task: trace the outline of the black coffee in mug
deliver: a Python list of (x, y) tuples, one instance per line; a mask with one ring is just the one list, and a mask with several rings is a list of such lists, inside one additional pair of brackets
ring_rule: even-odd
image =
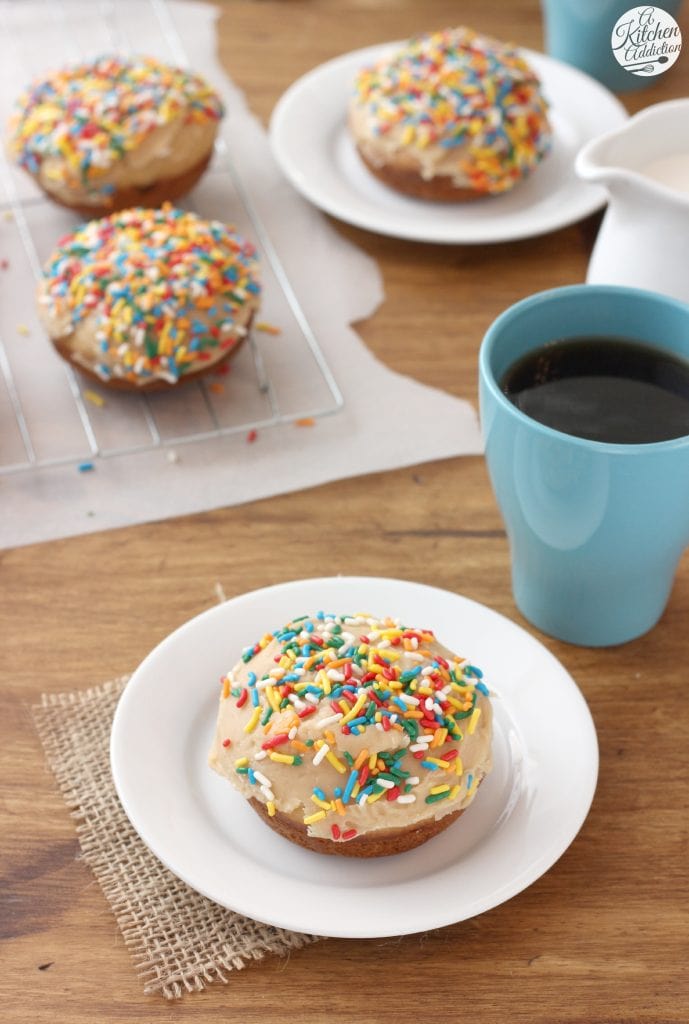
[(555, 340), (526, 354), (508, 369), (500, 382), (501, 389), (514, 405), (531, 418), (561, 432), (596, 441), (625, 444), (651, 443), (689, 435), (689, 361), (657, 348), (625, 338), (592, 337)]

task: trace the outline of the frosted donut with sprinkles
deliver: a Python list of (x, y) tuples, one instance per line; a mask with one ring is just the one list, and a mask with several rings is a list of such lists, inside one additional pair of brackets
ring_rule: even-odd
[(389, 187), (418, 198), (445, 201), (461, 201), (505, 193), (531, 173), (551, 148), (551, 131), (545, 101), (535, 72), (518, 49), (460, 26), (418, 36), (384, 60), (358, 72), (349, 106), (349, 127), (360, 156), (370, 171)]
[(9, 149), (17, 161), (52, 199), (90, 218), (136, 205), (156, 206), (189, 192), (209, 163), (223, 110), (220, 98), (202, 77), (149, 57), (125, 58), (106, 54), (91, 62), (59, 70), (32, 84), (17, 104), (17, 110), (10, 122)]
[(209, 765), (232, 784), (271, 827), (290, 841), (320, 853), (365, 857), (381, 856), (413, 849), (445, 829), (469, 807), (491, 766), (492, 710), (487, 687), (478, 668), (440, 644), (431, 630), (408, 627), (395, 619), (377, 619), (367, 615), (319, 614), (295, 619), (246, 648), (236, 666), (222, 678), (216, 730), (209, 756)]
[(161, 209), (132, 209), (87, 223), (61, 240), (47, 263), (37, 297), (40, 317), (58, 353), (83, 373), (112, 388), (143, 391), (163, 390), (210, 371), (233, 354), (247, 335), (260, 300), (261, 290), (256, 249), (231, 227), (166, 205)]

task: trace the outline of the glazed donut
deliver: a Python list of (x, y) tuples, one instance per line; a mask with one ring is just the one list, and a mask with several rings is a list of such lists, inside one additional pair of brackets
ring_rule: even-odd
[(273, 829), (294, 843), (321, 853), (363, 857), (382, 856), (412, 849), (446, 828), (469, 806), (491, 765), (492, 710), (487, 688), (478, 669), (440, 644), (430, 630), (405, 627), (396, 620), (319, 613), (313, 617), (301, 616), (245, 649), (236, 667), (223, 678), (215, 736), (209, 756), (209, 765), (230, 782)]
[(549, 150), (551, 137), (546, 104), (534, 71), (517, 49), (462, 27), (417, 36), (388, 58), (358, 72), (349, 108), (349, 127), (361, 159), (377, 178), (395, 190), (418, 198), (446, 201), (463, 201), (506, 192), (531, 172)]
[(166, 205), (160, 209), (134, 209), (87, 223), (62, 240), (44, 268), (45, 276), (38, 289), (39, 315), (59, 354), (81, 371), (109, 387), (142, 391), (164, 390), (208, 371), (232, 354), (247, 334), (259, 302), (260, 288), (256, 250), (230, 227)]
[(46, 194), (57, 202), (90, 218), (136, 205), (154, 206), (173, 200), (189, 191), (200, 177), (209, 162), (223, 109), (219, 97), (201, 77), (162, 63), (150, 57), (130, 59), (104, 55), (93, 62), (60, 70), (31, 86), (18, 102), (18, 109), (10, 124), (10, 151)]

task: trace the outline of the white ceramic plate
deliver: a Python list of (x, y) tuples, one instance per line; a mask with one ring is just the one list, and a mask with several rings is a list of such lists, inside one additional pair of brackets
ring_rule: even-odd
[(349, 138), (346, 123), (347, 105), (356, 71), (400, 46), (398, 42), (351, 52), (315, 68), (290, 86), (274, 109), (269, 130), (274, 154), (290, 182), (308, 199), (329, 214), (362, 228), (396, 237), (438, 243), (490, 243), (535, 236), (575, 222), (605, 205), (606, 192), (599, 186), (580, 181), (574, 171), (574, 159), (581, 146), (595, 136), (619, 127), (628, 118), (624, 106), (603, 86), (577, 69), (541, 54), (527, 50), (523, 51), (542, 81), (544, 92), (550, 103), (554, 137), (553, 150), (529, 178), (507, 194), (467, 203), (441, 204), (404, 197), (380, 183), (366, 170)]
[[(220, 904), (264, 922), (289, 929), (330, 936), (371, 937), (409, 933), (461, 921), (502, 903), (532, 883), (558, 859), (579, 831), (592, 801), (597, 777), (598, 754), (595, 728), (582, 695), (562, 665), (531, 635), (492, 610), (458, 595), (415, 583), (389, 579), (346, 577), (296, 581), (251, 592), (203, 613), (174, 632), (149, 655), (135, 673), (122, 696), (114, 720), (111, 744), (112, 770), (118, 794), (135, 829), (157, 857), (190, 886)], [(301, 849), (271, 831), (233, 788), (206, 765), (217, 709), (219, 677), (232, 667), (244, 646), (293, 617), (322, 609), (339, 613), (366, 610), (434, 629), (442, 642), (462, 652), (485, 670), (485, 678), (495, 697), (494, 768), (466, 813), (443, 833), (416, 850), (386, 858), (362, 860), (325, 856)]]

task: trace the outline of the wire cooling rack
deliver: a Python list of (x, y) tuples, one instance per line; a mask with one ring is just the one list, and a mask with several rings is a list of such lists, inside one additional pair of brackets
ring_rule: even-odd
[[(279, 336), (254, 332), (232, 361), (229, 375), (189, 383), (169, 393), (143, 395), (109, 392), (85, 381), (54, 353), (38, 322), (34, 294), (42, 265), (60, 236), (73, 229), (79, 220), (44, 197), (21, 170), (11, 165), (0, 145), (0, 474), (133, 454), (324, 416), (343, 407), (342, 394), (247, 190), (231, 158), (226, 141), (221, 135), (209, 170), (185, 204), (203, 216), (232, 222), (257, 245), (262, 268), (263, 296), (260, 320), (279, 326)], [(28, 82), (58, 66), (106, 52), (149, 53), (183, 67), (190, 64), (166, 0), (93, 0), (89, 5), (68, 0), (43, 0), (41, 24), (27, 18), (23, 0), (0, 0), (0, 115), (4, 126), (17, 96)], [(136, 9), (136, 39), (126, 23)]]

